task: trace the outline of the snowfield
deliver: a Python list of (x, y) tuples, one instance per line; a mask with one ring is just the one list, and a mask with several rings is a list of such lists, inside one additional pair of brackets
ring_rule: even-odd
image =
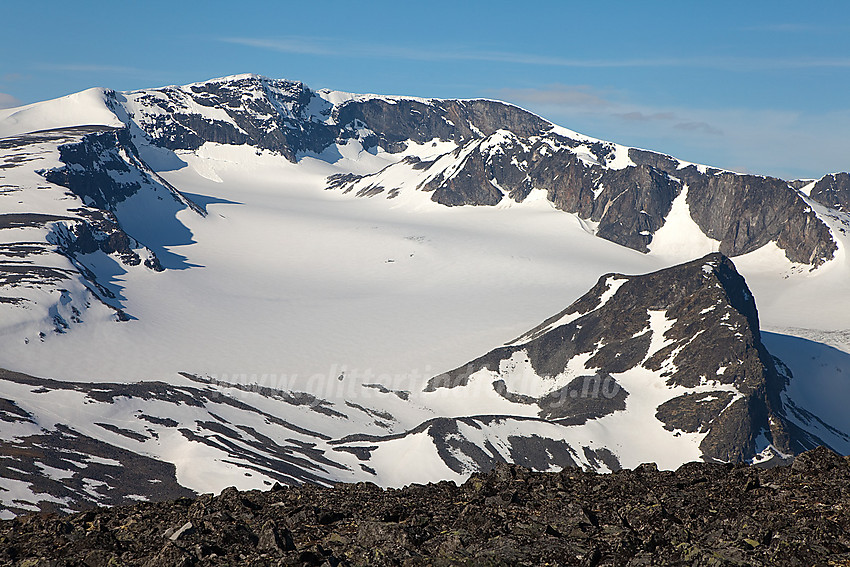
[[(657, 406), (685, 392), (717, 392), (717, 385), (667, 387), (657, 373), (641, 367), (614, 377), (629, 393), (625, 409), (570, 428), (536, 418), (538, 408), (507, 400), (491, 387), (500, 374), (516, 377), (510, 391), (518, 396), (543, 396), (589, 370), (578, 357), (565, 375), (546, 381), (519, 357), (497, 371), (478, 371), (463, 389), (422, 392), (429, 380), (503, 344), (523, 344), (524, 334), (586, 293), (604, 273), (644, 274), (717, 252), (719, 242), (706, 236), (691, 218), (684, 188), (645, 254), (596, 237), (593, 223), (557, 209), (540, 191), (519, 203), (506, 199), (497, 206), (442, 206), (421, 190), (359, 197), (356, 191), (326, 190), (328, 177), (337, 174), (369, 175), (357, 187), (379, 182), (389, 187), (424, 182), (423, 173), (403, 163), (406, 158), (448, 163), (458, 144), (437, 140), (410, 144), (400, 153), (364, 148), (356, 136), (317, 152), (301, 152), (295, 164), (278, 153), (252, 146), (207, 142), (192, 150), (166, 150), (146, 142), (137, 125), (131, 129), (141, 157), (163, 181), (159, 188), (141, 190), (115, 206), (114, 214), (141, 254), (155, 253), (164, 271), (124, 265), (100, 250), (78, 258), (115, 296), (104, 304), (79, 300), (93, 293), (88, 283), (0, 288), (0, 296), (28, 299), (27, 309), (0, 301), (0, 367), (45, 379), (88, 385), (71, 388), (0, 380), (0, 397), (12, 400), (32, 418), (11, 420), (0, 431), (0, 443), (15, 443), (67, 425), (80, 434), (175, 466), (176, 481), (192, 490), (217, 492), (225, 487), (262, 488), (276, 481), (369, 480), (387, 486), (444, 479), (461, 480), (478, 465), (456, 442), (462, 439), (511, 461), (529, 443), (554, 463), (560, 450), (588, 468), (611, 470), (604, 460), (580, 447), (607, 448), (628, 468), (652, 459), (665, 469), (699, 458), (703, 433), (671, 432), (654, 416)], [(830, 228), (838, 247), (835, 258), (816, 268), (790, 262), (773, 242), (733, 260), (756, 298), (766, 346), (794, 372), (786, 394), (799, 407), (824, 420), (817, 429), (838, 448), (850, 453), (850, 423), (843, 408), (850, 393), (850, 267), (847, 256), (849, 216), (806, 199), (807, 203)], [(124, 111), (109, 108), (104, 89), (93, 89), (64, 98), (0, 112), (0, 141), (34, 131), (82, 125), (125, 126), (126, 113), (141, 113), (144, 105), (135, 93), (123, 93)], [(35, 172), (61, 166), (57, 144), (46, 142), (27, 147), (26, 159), (0, 170), (0, 212), (66, 215), (87, 203)], [(8, 470), (0, 476), (0, 506), (32, 509), (35, 501), (67, 506), (70, 498), (41, 494)], [(313, 122), (329, 121), (328, 108), (361, 96), (322, 90), (307, 108)], [(50, 241), (50, 229), (28, 227), (0, 229), (0, 245)], [(669, 323), (661, 310), (650, 317), (651, 346), (647, 358), (664, 346)], [(150, 399), (120, 389), (155, 381), (176, 389)], [(55, 480), (70, 479), (81, 467), (42, 463), (41, 474)], [(226, 111), (198, 104), (190, 110), (238, 128)], [(37, 257), (71, 272), (80, 267), (53, 249)], [(626, 147), (616, 145), (610, 169), (634, 167)], [(598, 141), (558, 127), (557, 132), (584, 142), (574, 152), (592, 159), (588, 146)], [(67, 332), (38, 333), (59, 314), (70, 322)], [(183, 403), (176, 392), (210, 395), (198, 408)], [(309, 474), (275, 471), (280, 460), (301, 465)], [(108, 466), (119, 461), (92, 450), (88, 462)], [(199, 208), (193, 210), (161, 188), (169, 184)], [(625, 280), (610, 278), (603, 305)], [(512, 133), (501, 131), (489, 138), (497, 149)], [(97, 385), (117, 394), (109, 402), (98, 399)], [(89, 483), (86, 493), (95, 502), (104, 495)], [(551, 323), (550, 329), (574, 321), (576, 314)], [(803, 412), (800, 427), (815, 427)], [(543, 439), (564, 445), (533, 445)], [(128, 320), (115, 320), (119, 307)]]

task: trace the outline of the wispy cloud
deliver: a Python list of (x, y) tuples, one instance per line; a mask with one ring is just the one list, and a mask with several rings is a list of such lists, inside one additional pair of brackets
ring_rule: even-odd
[(566, 85), (556, 84), (544, 89), (527, 88), (523, 89), (517, 89), (507, 88), (497, 91), (499, 97), (511, 100), (543, 105), (551, 105), (586, 108), (594, 108), (598, 109), (611, 106), (612, 102), (608, 100), (600, 93), (591, 87), (583, 85)]
[(0, 108), (10, 108), (22, 105), (22, 101), (11, 95), (6, 93), (0, 92)]
[(135, 67), (107, 65), (91, 64), (43, 64), (38, 66), (39, 69), (51, 71), (77, 72), (84, 73), (107, 73), (130, 74), (134, 75), (150, 73), (149, 72)]
[(585, 85), (575, 86), (555, 84), (543, 88), (503, 89), (492, 92), (497, 97), (523, 106), (527, 106), (543, 114), (580, 114), (588, 116), (597, 116), (609, 122), (618, 122), (627, 127), (651, 127), (657, 129), (671, 129), (700, 136), (704, 135), (719, 136), (723, 135), (723, 130), (702, 119), (693, 116), (686, 110), (679, 109), (675, 110), (649, 108), (621, 99), (622, 95), (615, 97), (608, 93)]
[(232, 37), (220, 38), (221, 42), (287, 53), (325, 56), (394, 59), (429, 61), (486, 61), (551, 66), (578, 67), (622, 67), (645, 66), (666, 66), (676, 64), (674, 59), (596, 60), (569, 58), (529, 53), (516, 53), (475, 49), (467, 45), (457, 45), (442, 49), (435, 49), (431, 46), (421, 48), (406, 46), (359, 42), (346, 42), (331, 38), (289, 36), (278, 38), (258, 38)]
[(674, 125), (673, 127), (679, 130), (702, 133), (712, 135), (723, 135), (723, 131), (705, 122), (699, 121), (690, 121), (688, 122), (681, 122)]
[(704, 121), (684, 117), (674, 111), (643, 108), (636, 107), (633, 103), (620, 101), (606, 93), (585, 85), (576, 86), (556, 84), (541, 88), (530, 88), (518, 89), (504, 88), (490, 93), (495, 97), (533, 109), (544, 115), (569, 113), (603, 117), (609, 121), (620, 122), (627, 125), (658, 123), (663, 127), (668, 127), (697, 134), (708, 134), (717, 135), (722, 134), (721, 130)]
[(649, 114), (639, 111), (629, 111), (631, 112), (619, 113), (613, 113), (612, 116), (620, 118), (627, 121), (636, 122), (665, 121), (676, 120), (676, 115), (671, 112), (654, 112)]
[(596, 58), (572, 58), (530, 53), (482, 50), (466, 45), (457, 45), (450, 48), (416, 47), (360, 42), (346, 42), (331, 38), (289, 36), (277, 38), (221, 37), (222, 42), (256, 48), (294, 54), (322, 56), (430, 61), (474, 61), (575, 68), (668, 68), (683, 67), (721, 69), (741, 71), (768, 69), (787, 69), (813, 67), (850, 68), (850, 57), (777, 57), (773, 58), (700, 56), (682, 57), (647, 57), (602, 59)]
[(536, 89), (504, 89), (488, 92), (488, 96), (519, 104), (559, 124), (595, 137), (673, 154), (680, 158), (743, 172), (748, 171), (791, 179), (801, 177), (818, 177), (828, 172), (846, 170), (850, 143), (845, 134), (850, 127), (850, 111), (802, 111), (755, 108), (705, 108), (683, 105), (665, 107), (637, 101), (632, 93), (599, 89), (587, 86), (549, 85)]

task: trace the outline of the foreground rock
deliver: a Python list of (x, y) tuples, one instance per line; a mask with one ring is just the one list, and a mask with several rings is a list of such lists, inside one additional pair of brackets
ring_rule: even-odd
[(648, 465), (603, 476), (570, 468), (558, 473), (534, 473), (517, 466), (502, 465), (488, 473), (477, 473), (460, 487), (448, 482), (386, 491), (364, 483), (325, 488), (312, 485), (252, 493), (226, 489), (221, 495), (115, 508), (102, 508), (68, 516), (34, 515), (0, 523), (0, 564), (11, 565), (469, 565), (838, 565), (850, 560), (850, 517), (844, 503), (850, 493), (850, 460), (822, 448), (799, 455), (792, 466), (762, 469), (740, 465), (688, 463), (673, 473)]

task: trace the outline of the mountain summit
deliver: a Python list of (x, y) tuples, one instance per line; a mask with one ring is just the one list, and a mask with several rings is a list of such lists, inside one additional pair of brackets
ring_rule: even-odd
[[(730, 260), (719, 253), (643, 276), (605, 275), (587, 294), (525, 335), (457, 369), (433, 378), (426, 389), (467, 387), (476, 380), (491, 381), (495, 390), (509, 401), (536, 405), (542, 418), (567, 426), (584, 425), (596, 419), (611, 436), (613, 446), (634, 447), (649, 442), (643, 451), (667, 451), (681, 458), (692, 443), (700, 452), (691, 456), (724, 462), (752, 460), (761, 453), (763, 457), (795, 453), (826, 443), (802, 432), (788, 420), (780, 395), (790, 377), (788, 369), (768, 353), (760, 338), (758, 317), (753, 296)], [(534, 396), (525, 392), (531, 382), (537, 382)], [(599, 439), (588, 432), (588, 441)]]

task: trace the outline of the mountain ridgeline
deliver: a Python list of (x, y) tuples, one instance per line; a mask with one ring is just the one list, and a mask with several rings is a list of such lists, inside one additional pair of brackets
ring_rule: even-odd
[[(175, 462), (171, 447), (180, 443), (246, 471), (246, 476), (259, 474), (265, 485), (337, 482), (341, 479), (376, 481), (398, 464), (393, 456), (399, 445), (416, 447), (417, 458), (430, 464), (437, 478), (461, 477), (506, 463), (518, 463), (535, 470), (580, 469), (609, 472), (657, 459), (670, 469), (692, 460), (781, 464), (794, 455), (823, 445), (846, 452), (850, 437), (795, 404), (785, 391), (793, 376), (786, 366), (769, 354), (761, 340), (754, 298), (729, 258), (717, 253), (685, 264), (641, 276), (606, 275), (581, 298), (524, 335), (452, 371), (432, 377), (421, 392), (383, 392), (396, 401), (366, 408), (356, 394), (350, 399), (321, 399), (309, 393), (227, 383), (189, 374), (177, 385), (155, 382), (90, 384), (39, 378), (0, 369), (0, 419), (15, 437), (0, 443), (0, 477), (33, 486), (33, 496), (4, 505), (11, 512), (81, 510), (93, 505), (112, 505), (191, 494), (193, 487), (178, 480), (204, 474), (192, 459)], [(363, 413), (380, 420), (382, 430), (397, 422), (398, 413), (447, 400), (464, 406), (472, 399), (487, 410), (440, 414), (410, 428), (384, 434), (357, 432)], [(82, 402), (92, 423), (75, 423), (75, 406), (61, 403), (70, 396)], [(348, 424), (343, 435), (323, 433), (339, 422)], [(143, 474), (120, 474), (123, 467), (144, 470)]]
[[(674, 200), (684, 192), (691, 218), (705, 235), (719, 242), (719, 251), (734, 258), (774, 241), (792, 262), (817, 266), (832, 258), (837, 247), (828, 229), (793, 186), (781, 179), (736, 173), (686, 163), (666, 155), (596, 140), (561, 128), (516, 106), (489, 100), (444, 100), (345, 94), (328, 91), (313, 91), (301, 83), (246, 75), (179, 87), (169, 87), (126, 93), (107, 91), (106, 103), (140, 141), (171, 150), (195, 150), (207, 142), (248, 145), (281, 154), (294, 163), (306, 154), (320, 154), (335, 144), (357, 141), (363, 148), (401, 154), (413, 144), (425, 144), (436, 140), (454, 143), (455, 149), (429, 162), (410, 155), (386, 169), (403, 170), (405, 182), (385, 183), (387, 171), (364, 174), (340, 174), (329, 179), (328, 187), (367, 196), (382, 194), (391, 197), (405, 190), (430, 191), (432, 201), (449, 206), (493, 206), (507, 199), (522, 203), (533, 190), (542, 190), (554, 206), (594, 223), (597, 236), (646, 253), (657, 230), (663, 226)], [(845, 173), (822, 178), (810, 197), (828, 206), (846, 205), (849, 188)]]
[[(7, 210), (0, 214), (0, 303), (3, 345), (17, 355), (0, 376), (0, 515), (76, 510), (222, 490), (224, 479), (250, 487), (368, 481), (390, 487), (421, 480), (460, 479), (513, 462), (539, 471), (566, 468), (610, 473), (655, 460), (661, 468), (676, 468), (688, 461), (778, 463), (819, 445), (850, 453), (850, 433), (840, 417), (792, 390), (797, 378), (763, 344), (755, 298), (730, 258), (775, 245), (793, 264), (771, 256), (782, 269), (813, 281), (839, 262), (850, 199), (850, 175), (841, 172), (805, 182), (738, 174), (572, 133), (511, 104), (487, 100), (438, 100), (314, 91), (301, 83), (242, 75), (188, 85), (127, 92), (94, 89), (82, 98), (86, 113), (102, 122), (16, 130), (0, 139), (0, 195)], [(300, 325), (282, 305), (331, 311), (338, 320), (316, 326), (317, 364), (335, 363), (336, 347), (376, 321), (372, 313), (391, 305), (374, 282), (406, 282), (454, 263), (471, 272), (478, 267), (454, 260), (415, 264), (444, 252), (437, 229), (396, 229), (367, 261), (351, 262), (369, 278), (353, 281), (348, 272), (327, 283), (375, 293), (382, 303), (355, 322), (342, 310), (282, 285), (283, 280), (324, 281), (329, 273), (308, 273), (299, 256), (276, 255), (279, 247), (296, 249), (305, 257), (331, 247), (316, 234), (347, 217), (353, 199), (407, 199), (455, 219), (453, 207), (470, 207), (456, 218), (468, 219), (495, 205), (541, 206), (548, 219), (579, 218), (563, 234), (561, 225), (520, 245), (578, 238), (626, 259), (640, 258), (645, 273), (673, 263), (655, 249), (664, 227), (688, 233), (715, 253), (646, 275), (606, 274), (578, 300), (518, 338), (495, 348), (489, 337), (473, 350), (430, 364), (439, 369), (399, 385), (334, 372), (321, 384), (208, 375), (210, 350), (225, 344), (241, 364), (302, 334), (318, 313), (311, 310)], [(115, 360), (116, 375), (96, 382), (17, 367), (77, 336), (141, 338), (142, 334), (197, 338), (201, 354), (189, 359), (181, 349), (167, 373), (126, 381), (124, 360)], [(240, 311), (258, 333), (212, 337), (198, 311), (217, 312), (230, 300)], [(188, 302), (212, 279), (230, 283), (230, 273), (242, 278), (206, 304)], [(285, 209), (308, 193), (315, 201), (287, 216), (244, 216), (251, 209)], [(354, 233), (393, 232), (354, 214), (357, 226), (328, 242), (340, 242)], [(328, 208), (334, 191), (353, 196), (336, 199), (326, 224), (312, 222), (312, 212)], [(310, 212), (299, 232), (274, 232), (304, 210)], [(613, 261), (569, 289), (571, 298), (585, 291)], [(0, 120), (0, 127), (12, 128), (34, 105)], [(248, 287), (253, 276), (271, 267), (268, 286)], [(237, 270), (215, 270), (256, 246)], [(530, 324), (515, 318), (501, 322), (512, 336)], [(572, 267), (589, 255), (546, 258)], [(535, 292), (523, 270), (515, 294)], [(469, 330), (454, 337), (451, 329), (443, 335), (467, 349)], [(245, 232), (249, 237), (221, 254), (221, 244)], [(157, 340), (140, 352), (152, 359), (163, 354)], [(269, 167), (245, 181), (234, 170)], [(375, 366), (391, 348), (376, 339)], [(388, 215), (396, 208), (375, 200), (367, 205)], [(93, 345), (85, 362), (110, 358)], [(273, 319), (253, 319), (252, 309), (273, 311)], [(428, 317), (458, 319), (443, 306)], [(487, 353), (449, 372), (441, 371), (481, 352)], [(396, 281), (380, 269), (403, 272)], [(420, 287), (403, 301), (419, 301)], [(44, 115), (61, 115), (64, 102)], [(329, 334), (335, 325), (351, 336)], [(354, 240), (366, 249), (373, 240)]]

